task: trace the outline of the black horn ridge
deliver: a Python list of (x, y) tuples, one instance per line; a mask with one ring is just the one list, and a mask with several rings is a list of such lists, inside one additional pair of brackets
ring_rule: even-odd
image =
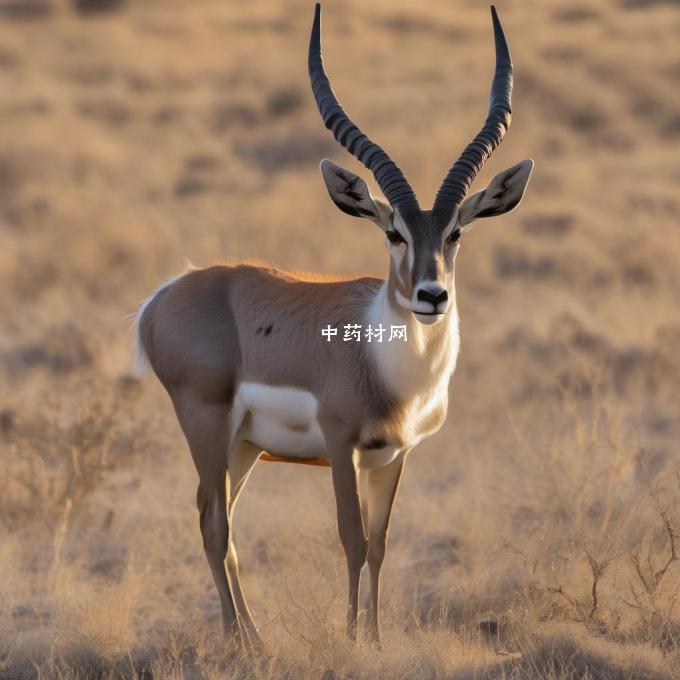
[(336, 98), (324, 69), (321, 51), (320, 18), (322, 8), (318, 2), (316, 6), (309, 47), (308, 65), (312, 89), (325, 126), (332, 131), (335, 139), (372, 172), (383, 193), (393, 207), (398, 208), (402, 214), (413, 213), (419, 214), (420, 210), (416, 195), (400, 169), (381, 147), (373, 142), (353, 123)]
[(481, 130), (470, 144), (465, 149), (451, 168), (436, 194), (432, 214), (438, 221), (448, 223), (457, 207), (459, 206), (484, 163), (500, 143), (510, 124), (511, 118), (511, 96), (513, 80), (512, 62), (508, 46), (495, 8), (492, 4), (491, 11), (494, 31), (496, 58), (495, 73), (492, 84), (487, 118)]

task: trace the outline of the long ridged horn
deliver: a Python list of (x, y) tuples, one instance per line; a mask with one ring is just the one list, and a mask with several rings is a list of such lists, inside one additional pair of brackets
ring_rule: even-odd
[(371, 141), (351, 120), (338, 101), (331, 87), (323, 66), (321, 51), (321, 37), (320, 32), (321, 6), (318, 2), (316, 6), (309, 47), (308, 65), (312, 89), (325, 126), (332, 131), (336, 140), (351, 153), (372, 172), (383, 193), (393, 207), (398, 208), (402, 214), (420, 212), (416, 195), (400, 169), (380, 146)]
[(483, 127), (474, 139), (466, 148), (451, 168), (436, 194), (432, 214), (443, 223), (448, 223), (457, 207), (459, 206), (484, 163), (500, 143), (510, 124), (511, 118), (511, 97), (513, 77), (512, 61), (507, 43), (495, 8), (492, 4), (491, 9), (495, 40), (496, 66), (491, 89), (488, 115)]

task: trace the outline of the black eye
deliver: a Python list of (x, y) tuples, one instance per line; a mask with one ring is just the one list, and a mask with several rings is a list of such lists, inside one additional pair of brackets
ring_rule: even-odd
[(401, 235), (395, 230), (389, 230), (385, 232), (390, 243), (396, 245), (396, 244), (405, 243), (405, 241)]
[(447, 236), (446, 243), (449, 244), (456, 243), (459, 239), (461, 235), (461, 230), (459, 229), (454, 229), (448, 237)]

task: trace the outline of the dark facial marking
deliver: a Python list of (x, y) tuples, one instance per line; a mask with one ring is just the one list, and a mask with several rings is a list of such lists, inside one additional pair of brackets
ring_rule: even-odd
[(273, 328), (271, 324), (265, 327), (261, 326), (259, 326), (256, 330), (256, 335), (261, 335), (262, 333), (265, 337), (270, 334)]
[(386, 231), (386, 236), (390, 242), (390, 243), (395, 244), (405, 243), (404, 239), (399, 232), (393, 229), (389, 229), (391, 230)]
[(450, 244), (455, 243), (460, 238), (461, 234), (461, 229), (457, 228), (459, 229), (454, 229), (448, 237), (447, 236), (446, 242)]

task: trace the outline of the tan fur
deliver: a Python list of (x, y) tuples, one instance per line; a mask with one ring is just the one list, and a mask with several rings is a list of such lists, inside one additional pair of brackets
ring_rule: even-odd
[[(370, 219), (384, 231), (390, 244), (390, 272), (387, 281), (371, 276), (349, 279), (279, 271), (261, 262), (191, 271), (164, 285), (140, 307), (135, 323), (138, 364), (149, 363), (171, 397), (199, 474), (198, 505), (205, 550), (221, 601), (224, 627), (228, 635), (239, 631), (245, 645), (262, 645), (240, 586), (235, 546), (229, 535), (235, 501), (264, 448), (266, 460), (331, 464), (337, 511), (338, 529), (347, 560), (349, 587), (347, 630), (351, 639), (356, 637), (360, 574), (368, 559), (373, 599), (368, 633), (379, 642), (379, 579), (391, 511), (405, 458), (411, 449), (440, 428), (447, 414), (449, 382), (456, 364), (459, 347), (454, 271), (461, 229), (479, 217), (501, 214), (514, 208), (521, 199), (534, 163), (528, 159), (496, 175), (489, 187), (463, 203), (450, 224), (442, 224), (428, 211), (419, 211), (405, 219), (397, 209), (372, 196), (363, 180), (326, 159), (320, 167), (332, 199), (345, 213)], [(381, 327), (404, 326), (408, 342), (343, 341), (343, 327), (355, 325)], [(321, 333), (327, 326), (338, 330), (332, 342)]]
[[(331, 465), (337, 502), (339, 533), (347, 555), (350, 581), (348, 634), (355, 636), (358, 607), (358, 576), (369, 558), (374, 607), (369, 624), (371, 637), (379, 641), (378, 586), (390, 513), (400, 474), (388, 475), (387, 470), (401, 470), (407, 451), (421, 439), (440, 427), (446, 415), (446, 388), (456, 357), (446, 364), (436, 387), (445, 386), (440, 402), (432, 404), (433, 382), (425, 381), (421, 392), (405, 395), (394, 389), (388, 376), (381, 375), (376, 353), (393, 351), (388, 343), (342, 342), (342, 326), (377, 322), (389, 311), (389, 319), (405, 324), (423, 358), (447, 352), (446, 328), (422, 326), (392, 301), (394, 284), (372, 277), (318, 281), (319, 277), (282, 272), (266, 265), (243, 264), (190, 271), (162, 288), (144, 304), (137, 320), (140, 347), (172, 400), (199, 473), (198, 505), (207, 557), (220, 595), (225, 629), (230, 633), (239, 629), (245, 644), (261, 644), (238, 581), (238, 569), (229, 529), (233, 516), (229, 498), (240, 491), (256, 459)], [(235, 395), (243, 382), (300, 389), (313, 396), (318, 406), (316, 415), (327, 448), (317, 456), (302, 459), (273, 450), (265, 452), (242, 438), (250, 415), (236, 411)], [(361, 473), (373, 481), (364, 514), (357, 479), (358, 466), (367, 468)], [(328, 325), (339, 328), (339, 335), (328, 343), (320, 331)], [(410, 353), (408, 341), (398, 351)], [(418, 370), (428, 370), (426, 361)], [(226, 557), (229, 578), (223, 566)], [(304, 423), (292, 427), (304, 429)]]
[[(168, 392), (189, 445), (200, 478), (197, 499), (206, 554), (221, 601), (225, 632), (240, 633), (245, 645), (262, 645), (239, 583), (236, 550), (230, 535), (235, 500), (265, 448), (264, 460), (330, 464), (336, 500), (338, 528), (347, 559), (349, 583), (347, 634), (356, 637), (360, 573), (368, 559), (373, 594), (368, 633), (379, 642), (379, 579), (391, 511), (405, 458), (415, 445), (438, 430), (446, 419), (449, 381), (456, 364), (459, 346), (454, 272), (460, 229), (477, 218), (510, 211), (521, 199), (534, 163), (528, 159), (494, 177), (489, 188), (464, 201), (453, 225), (438, 226), (425, 211), (407, 224), (398, 212), (371, 196), (364, 182), (327, 160), (321, 164), (332, 199), (346, 212), (369, 218), (385, 231), (390, 241), (390, 274), (386, 281), (370, 276), (348, 279), (280, 271), (262, 262), (193, 270), (165, 284), (141, 306), (135, 320), (138, 365), (148, 362)], [(408, 342), (345, 342), (342, 336), (345, 325), (404, 326)], [(321, 330), (329, 326), (339, 331), (331, 342)]]

